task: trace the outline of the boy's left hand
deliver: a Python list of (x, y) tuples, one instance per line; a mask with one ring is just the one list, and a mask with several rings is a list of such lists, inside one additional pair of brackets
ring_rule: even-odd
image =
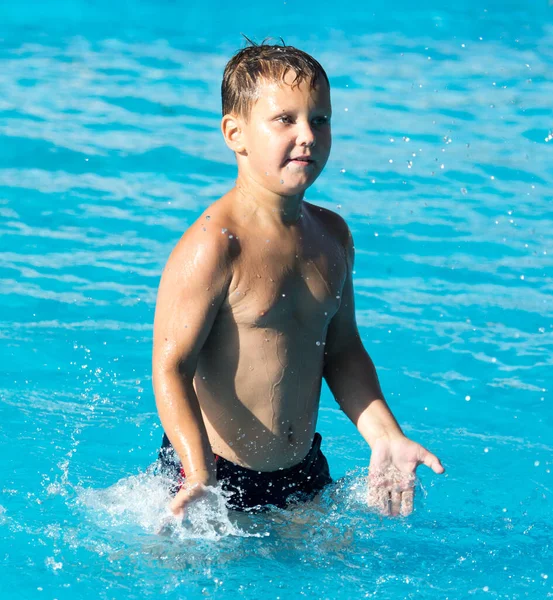
[(369, 468), (369, 483), (367, 499), (369, 506), (376, 508), (384, 515), (400, 515), (405, 516), (411, 513), (413, 509), (415, 474), (416, 469), (421, 463), (432, 469), (435, 473), (440, 474), (445, 471), (439, 459), (419, 444), (402, 435), (398, 435), (390, 438), (385, 436), (376, 440), (373, 446)]

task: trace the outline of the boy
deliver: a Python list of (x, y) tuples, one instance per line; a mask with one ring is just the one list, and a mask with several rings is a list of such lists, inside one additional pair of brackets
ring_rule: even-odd
[(229, 493), (228, 506), (238, 510), (260, 509), (271, 504), (282, 507), (314, 497), (331, 479), (315, 428), (323, 376), (337, 401), (371, 447), (369, 504), (385, 514), (408, 514), (412, 511), (414, 471), (422, 463), (439, 473), (444, 471), (437, 456), (405, 437), (384, 400), (372, 361), (363, 346), (356, 326), (352, 280), (353, 242), (347, 226), (340, 216), (302, 200), (305, 192), (321, 173), (331, 148), (331, 109), (329, 81), (320, 63), (294, 47), (260, 44), (240, 50), (227, 64), (222, 83), (222, 131), (226, 144), (236, 154), (238, 177), (234, 188), (208, 208), (181, 238), (168, 260), (159, 288), (154, 327), (153, 380), (158, 412), (166, 433), (159, 459), (167, 473), (173, 473), (179, 489), (170, 505), (174, 515), (182, 515), (188, 505), (218, 482)]

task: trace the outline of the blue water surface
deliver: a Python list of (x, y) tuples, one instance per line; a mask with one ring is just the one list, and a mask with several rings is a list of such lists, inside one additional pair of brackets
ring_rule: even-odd
[[(444, 3), (433, 0), (389, 3), (268, 1), (256, 3), (56, 0), (0, 4), (0, 440), (0, 597), (64, 599), (203, 598), (553, 598), (552, 502), (553, 230), (553, 9), (545, 0)], [(327, 69), (333, 89), (333, 152), (325, 172), (306, 196), (343, 214), (355, 237), (357, 315), (363, 339), (375, 362), (387, 399), (406, 432), (440, 456), (448, 472), (440, 477), (421, 469), (415, 513), (406, 519), (384, 519), (368, 511), (363, 500), (369, 449), (324, 388), (319, 427), (336, 484), (317, 504), (255, 516), (231, 516), (199, 506), (185, 527), (166, 537), (156, 535), (168, 501), (161, 483), (149, 472), (161, 435), (151, 387), (151, 337), (156, 291), (161, 269), (180, 235), (206, 207), (234, 184), (235, 164), (219, 133), (221, 73), (228, 58), (242, 44), (241, 31), (258, 40), (277, 35), (315, 55)]]

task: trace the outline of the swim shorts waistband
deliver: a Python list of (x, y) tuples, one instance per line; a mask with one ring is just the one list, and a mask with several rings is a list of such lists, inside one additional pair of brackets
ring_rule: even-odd
[[(228, 494), (227, 504), (229, 508), (245, 511), (258, 511), (270, 506), (284, 508), (296, 502), (310, 500), (327, 485), (332, 482), (327, 461), (320, 449), (322, 439), (319, 433), (316, 433), (310, 449), (306, 456), (296, 465), (268, 472), (254, 470), (238, 465), (215, 454), (218, 483)], [(172, 491), (176, 493), (183, 485), (186, 477), (177, 456), (165, 434), (159, 454), (160, 471), (175, 481)]]

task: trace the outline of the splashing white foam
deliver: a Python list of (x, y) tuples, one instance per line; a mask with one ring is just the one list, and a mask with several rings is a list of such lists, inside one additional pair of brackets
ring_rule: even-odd
[(207, 496), (194, 502), (187, 510), (183, 519), (176, 518), (168, 508), (171, 498), (169, 490), (172, 483), (164, 477), (147, 472), (138, 475), (124, 478), (107, 489), (77, 489), (76, 505), (85, 508), (101, 528), (112, 528), (139, 527), (147, 533), (169, 535), (178, 539), (196, 539), (217, 540), (227, 536), (250, 537), (264, 537), (266, 533), (250, 533), (240, 528), (231, 519), (231, 515), (225, 505), (225, 497), (223, 491), (217, 487), (208, 488)]

